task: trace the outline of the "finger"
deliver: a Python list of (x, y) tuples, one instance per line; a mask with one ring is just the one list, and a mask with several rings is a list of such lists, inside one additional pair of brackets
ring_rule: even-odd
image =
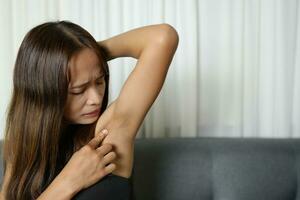
[(109, 152), (108, 154), (104, 156), (103, 160), (103, 164), (106, 165), (109, 163), (110, 163), (114, 160), (117, 158), (115, 157), (117, 157), (115, 152)]
[(104, 169), (107, 174), (111, 173), (112, 172), (116, 169), (116, 164), (112, 163), (108, 165), (104, 168)]
[(89, 145), (94, 149), (98, 147), (99, 145), (103, 140), (106, 136), (108, 134), (102, 134), (100, 135), (99, 135), (93, 138), (88, 144)]
[(103, 157), (108, 153), (111, 151), (112, 151), (113, 147), (111, 144), (104, 144), (100, 146), (96, 149), (98, 155)]
[(102, 134), (102, 133), (107, 134), (108, 134), (108, 130), (106, 129), (105, 129), (101, 130), (101, 131), (96, 133), (95, 136)]

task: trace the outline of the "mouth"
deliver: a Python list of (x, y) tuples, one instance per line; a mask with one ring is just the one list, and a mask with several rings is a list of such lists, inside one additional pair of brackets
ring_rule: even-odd
[(83, 114), (83, 116), (98, 116), (100, 112), (100, 109), (97, 109), (93, 111), (92, 112)]

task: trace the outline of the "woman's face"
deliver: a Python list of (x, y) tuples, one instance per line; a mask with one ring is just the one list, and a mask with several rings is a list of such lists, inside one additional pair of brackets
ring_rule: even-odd
[(104, 95), (105, 89), (105, 85), (104, 72), (102, 68), (96, 53), (92, 49), (86, 48), (78, 53), (72, 56), (69, 62), (70, 78), (68, 89), (67, 101), (66, 106), (64, 112), (64, 116), (66, 120), (73, 124), (90, 124), (96, 121), (100, 115), (100, 110), (102, 103)]

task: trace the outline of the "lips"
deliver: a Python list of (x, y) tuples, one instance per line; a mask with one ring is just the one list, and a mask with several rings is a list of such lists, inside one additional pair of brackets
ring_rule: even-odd
[(84, 115), (95, 115), (99, 113), (100, 111), (100, 109), (97, 109), (93, 111), (92, 112), (83, 114)]

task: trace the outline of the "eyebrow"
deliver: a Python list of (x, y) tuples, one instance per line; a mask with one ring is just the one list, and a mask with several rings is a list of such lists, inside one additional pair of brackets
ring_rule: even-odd
[[(70, 87), (70, 89), (81, 88), (89, 83), (91, 81), (88, 81), (79, 85)], [(105, 74), (102, 74), (95, 79), (97, 79), (101, 78), (105, 76)]]

